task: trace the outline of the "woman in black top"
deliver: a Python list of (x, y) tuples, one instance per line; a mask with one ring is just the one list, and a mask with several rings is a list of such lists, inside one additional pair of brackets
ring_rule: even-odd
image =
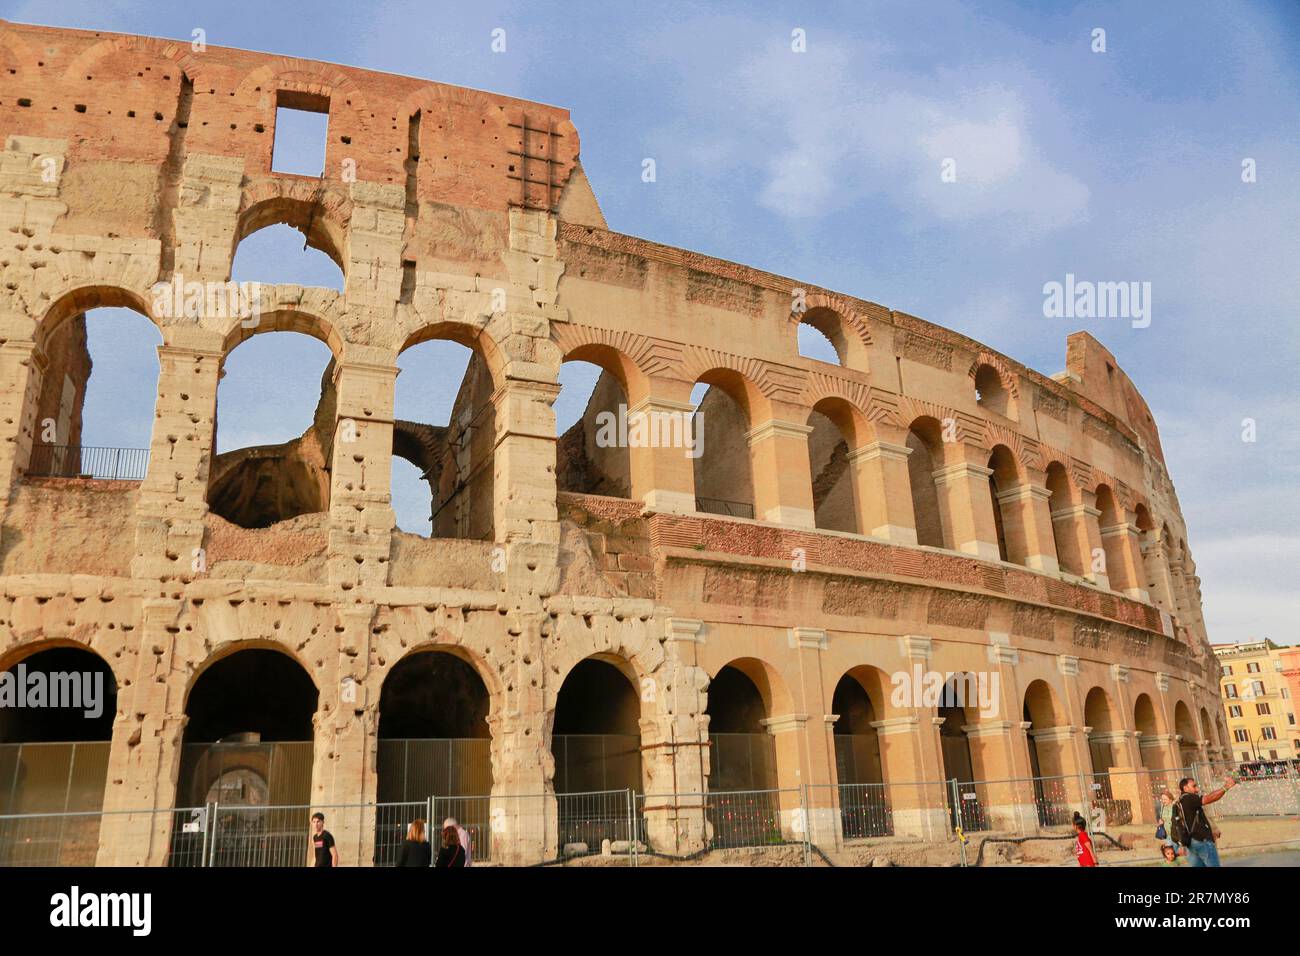
[(396, 867), (429, 867), (432, 859), (432, 849), (425, 832), (425, 820), (417, 819), (409, 825), (407, 837), (401, 848)]
[(456, 827), (448, 826), (442, 832), (442, 847), (439, 852), (435, 866), (439, 868), (448, 868), (465, 867), (465, 853), (459, 842), (459, 837)]

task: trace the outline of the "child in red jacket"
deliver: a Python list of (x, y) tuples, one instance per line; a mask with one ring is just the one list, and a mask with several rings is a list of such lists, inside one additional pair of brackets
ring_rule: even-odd
[(1097, 861), (1093, 852), (1091, 840), (1087, 832), (1085, 821), (1081, 818), (1076, 818), (1074, 822), (1076, 831), (1076, 837), (1075, 852), (1080, 866), (1087, 867), (1097, 867)]

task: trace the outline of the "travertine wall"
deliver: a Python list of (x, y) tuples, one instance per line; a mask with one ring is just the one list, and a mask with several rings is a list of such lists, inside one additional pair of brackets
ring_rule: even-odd
[[(937, 780), (944, 776), (934, 709), (891, 707), (888, 675), (913, 667), (999, 673), (1003, 700), (997, 716), (967, 726), (976, 773), (985, 780), (1028, 774), (1027, 730), (1061, 773), (1087, 768), (1087, 692), (1100, 686), (1112, 705), (1117, 766), (1178, 766), (1175, 706), (1218, 711), (1188, 538), (1147, 407), (1111, 355), (1086, 333), (1070, 336), (1065, 374), (1051, 380), (964, 337), (900, 312), (727, 262), (608, 231), (578, 161), (578, 136), (564, 109), (322, 63), (150, 39), (0, 23), (0, 593), (0, 667), (51, 643), (84, 645), (110, 663), (120, 688), (105, 807), (172, 807), (189, 690), (207, 665), (244, 647), (273, 647), (297, 660), (318, 687), (312, 800), (321, 804), (374, 800), (379, 693), (390, 669), (413, 651), (440, 647), (472, 663), (489, 691), (494, 798), (549, 792), (555, 765), (548, 748), (557, 695), (568, 671), (593, 655), (614, 663), (639, 687), (645, 792), (699, 793), (708, 774), (708, 681), (731, 662), (762, 692), (782, 786), (835, 783), (832, 695), (847, 674), (871, 694), (886, 780)], [(313, 334), (333, 351), (328, 511), (257, 529), (237, 528), (210, 512), (216, 389), (224, 355), (247, 336), (277, 329)], [(154, 318), (164, 339), (147, 478), (126, 486), (25, 475), (42, 430), (44, 382), (71, 360), (50, 350), (88, 308), (124, 304)], [(466, 499), (471, 513), (444, 520), (437, 533), (484, 541), (421, 539), (395, 531), (389, 489), (397, 354), (428, 338), (450, 338), (475, 350), (477, 371), (460, 399), (487, 408), (469, 454), (487, 469)], [(702, 380), (731, 396), (735, 409), (706, 419), (706, 446), (727, 450), (704, 489), (682, 448), (627, 448), (628, 499), (557, 494), (554, 401), (562, 361), (594, 361), (620, 384), (632, 410), (689, 414), (691, 386)], [(278, 221), (298, 227), (343, 268), (345, 291), (264, 285), (259, 321), (151, 314), (155, 281), (226, 281), (240, 239)], [(328, 106), (326, 169), (320, 180), (270, 172), (276, 104)], [(168, 847), (165, 822), (105, 824), (103, 861), (161, 863)], [(499, 859), (555, 852), (554, 814), (510, 814), (495, 836)], [(705, 822), (685, 797), (651, 813), (651, 837), (683, 851), (699, 844)], [(907, 467), (912, 430), (930, 439), (936, 515), (917, 516)], [(810, 435), (813, 409), (839, 428), (844, 445), (823, 517), (854, 532), (818, 530), (814, 487), (840, 442)], [(894, 805), (899, 828), (928, 833), (943, 827), (939, 798), (919, 788), (915, 805)], [(841, 352), (840, 366), (798, 356), (798, 321), (822, 328)], [(364, 817), (331, 820), (346, 860), (369, 858)], [(752, 499), (754, 520), (697, 513), (696, 495), (734, 499)], [(995, 372), (1003, 402), (977, 402), (975, 377)], [(941, 525), (945, 547), (917, 547), (918, 518)], [(1010, 792), (985, 795), (1002, 813), (1024, 814), (1024, 796)], [(1030, 725), (1021, 718), (1027, 695), (1052, 701)], [(1193, 743), (1205, 755), (1226, 745), (1205, 727)], [(1144, 695), (1156, 717), (1144, 731), (1135, 716)], [(810, 797), (829, 819), (833, 788)], [(988, 484), (995, 453), (1000, 464), (996, 505)]]

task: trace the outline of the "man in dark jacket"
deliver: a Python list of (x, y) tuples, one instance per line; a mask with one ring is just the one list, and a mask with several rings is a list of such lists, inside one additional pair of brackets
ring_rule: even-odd
[(1175, 807), (1175, 813), (1181, 824), (1181, 841), (1186, 848), (1189, 865), (1193, 867), (1220, 867), (1216, 841), (1216, 834), (1204, 811), (1204, 806), (1219, 801), (1230, 788), (1236, 787), (1236, 781), (1229, 776), (1222, 788), (1202, 796), (1197, 783), (1191, 778), (1182, 778), (1179, 782), (1180, 795)]

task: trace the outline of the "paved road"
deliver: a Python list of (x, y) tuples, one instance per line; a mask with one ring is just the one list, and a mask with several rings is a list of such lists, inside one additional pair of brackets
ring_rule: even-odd
[(1287, 850), (1246, 856), (1239, 856), (1223, 855), (1222, 860), (1223, 865), (1229, 867), (1247, 866), (1268, 867), (1300, 867), (1300, 850)]

